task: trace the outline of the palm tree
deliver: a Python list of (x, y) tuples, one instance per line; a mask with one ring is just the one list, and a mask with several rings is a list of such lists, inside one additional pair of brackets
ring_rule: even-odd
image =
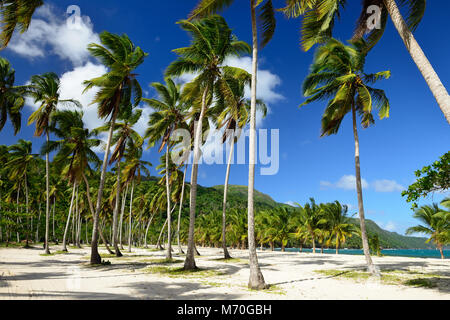
[(175, 84), (171, 78), (166, 78), (166, 85), (159, 83), (152, 83), (152, 87), (159, 93), (159, 100), (155, 99), (142, 99), (156, 111), (151, 114), (148, 124), (148, 128), (144, 137), (149, 139), (149, 147), (153, 146), (156, 142), (161, 140), (160, 153), (166, 146), (165, 163), (165, 173), (167, 205), (168, 233), (168, 244), (166, 258), (172, 260), (172, 229), (171, 206), (170, 196), (171, 194), (169, 182), (171, 173), (169, 169), (169, 160), (171, 144), (170, 137), (175, 130), (182, 128), (186, 129), (186, 125), (185, 121), (186, 115), (186, 105), (180, 102), (181, 92), (181, 86)]
[[(114, 122), (114, 130), (115, 132), (110, 143), (115, 146), (110, 159), (109, 164), (111, 165), (116, 161), (116, 172), (117, 176), (116, 185), (116, 191), (115, 204), (113, 214), (113, 243), (117, 258), (122, 256), (119, 248), (118, 237), (118, 215), (120, 203), (120, 197), (122, 189), (121, 174), (121, 162), (125, 154), (127, 146), (132, 148), (142, 146), (143, 142), (142, 137), (132, 128), (139, 120), (142, 114), (142, 110), (138, 109), (134, 113), (131, 104), (128, 108), (124, 108), (118, 118), (124, 122)], [(112, 123), (109, 123), (95, 130), (97, 132), (106, 132), (110, 131)]]
[(0, 0), (0, 18), (1, 29), (0, 39), (2, 48), (6, 47), (11, 39), (14, 32), (17, 28), (21, 33), (23, 33), (28, 30), (33, 15), (36, 9), (44, 4), (44, 0)]
[[(267, 287), (259, 267), (256, 251), (255, 232), (254, 195), (255, 173), (256, 127), (257, 88), (258, 54), (259, 47), (263, 48), (269, 43), (274, 34), (276, 27), (275, 11), (273, 5), (272, 0), (249, 0), (252, 31), (252, 46), (253, 50), (252, 61), (251, 105), (250, 116), (249, 158), (248, 208), (248, 223), (250, 275), (249, 282), (249, 288), (259, 290)], [(201, 18), (221, 11), (232, 4), (234, 0), (201, 0), (190, 16), (191, 19)], [(258, 41), (258, 28), (262, 34), (260, 44)], [(259, 10), (257, 18), (257, 10)]]
[(184, 270), (191, 270), (196, 269), (194, 254), (194, 230), (196, 205), (197, 183), (198, 164), (200, 156), (200, 149), (203, 121), (209, 105), (212, 99), (212, 94), (215, 87), (222, 74), (222, 65), (225, 59), (230, 56), (237, 56), (243, 53), (249, 52), (249, 46), (244, 42), (236, 40), (226, 22), (224, 18), (216, 15), (197, 21), (191, 22), (185, 20), (178, 22), (184, 30), (192, 36), (191, 46), (174, 50), (180, 57), (169, 66), (166, 72), (167, 76), (177, 77), (187, 72), (200, 74), (193, 81), (188, 88), (188, 96), (192, 97), (201, 96), (201, 111), (196, 126), (194, 142), (194, 151), (191, 178), (190, 211), (190, 220), (189, 237), (187, 254), (184, 266)]
[(322, 205), (322, 211), (329, 231), (330, 237), (328, 241), (327, 240), (327, 245), (330, 245), (334, 236), (336, 250), (336, 254), (340, 253), (339, 252), (339, 245), (346, 243), (346, 238), (351, 237), (356, 233), (354, 226), (350, 221), (347, 215), (348, 209), (347, 205), (342, 205), (337, 201), (333, 202), (335, 203), (330, 203)]
[(43, 154), (47, 154), (54, 151), (58, 151), (53, 162), (56, 167), (60, 167), (60, 175), (68, 178), (68, 182), (72, 187), (72, 194), (68, 216), (63, 237), (63, 251), (67, 251), (66, 241), (75, 195), (75, 191), (83, 180), (86, 187), (86, 194), (88, 199), (89, 207), (92, 208), (92, 202), (90, 196), (90, 188), (86, 173), (92, 171), (90, 163), (94, 164), (97, 169), (101, 162), (92, 148), (100, 146), (101, 141), (95, 137), (95, 132), (87, 130), (83, 121), (83, 112), (77, 111), (64, 110), (55, 112), (52, 118), (50, 129), (60, 140), (50, 141), (43, 145), (41, 152)]
[[(219, 129), (225, 129), (223, 140), (224, 144), (229, 138), (230, 144), (230, 150), (228, 158), (224, 189), (222, 217), (222, 245), (225, 259), (230, 259), (231, 257), (227, 249), (226, 242), (226, 218), (227, 196), (228, 186), (231, 164), (233, 158), (234, 144), (239, 137), (236, 136), (236, 130), (240, 130), (246, 126), (250, 120), (249, 116), (251, 109), (251, 101), (245, 98), (245, 87), (251, 83), (251, 75), (243, 70), (239, 74), (229, 73), (226, 67), (223, 79), (224, 83), (221, 87), (226, 86), (228, 90), (217, 90), (218, 97), (215, 108), (219, 114), (216, 121)], [(259, 98), (257, 101), (257, 108), (263, 112), (264, 118), (267, 113), (267, 107)], [(230, 97), (226, 98), (222, 96), (222, 91), (227, 92)]]
[(8, 115), (14, 128), (14, 133), (17, 134), (21, 127), (21, 114), (20, 112), (24, 105), (25, 101), (24, 96), (23, 87), (18, 87), (14, 85), (15, 81), (15, 70), (11, 66), (8, 60), (0, 57), (0, 130), (2, 130), (6, 122)]
[[(408, 14), (406, 21), (403, 17), (395, 0), (364, 0), (361, 14), (357, 22), (354, 39), (362, 39), (365, 34), (369, 44), (368, 49), (372, 48), (381, 38), (386, 28), (388, 16), (390, 16), (393, 23), (404, 43), (409, 53), (426, 81), (447, 121), (450, 123), (450, 97), (445, 87), (418, 43), (413, 35), (424, 15), (426, 7), (426, 0), (400, 0), (400, 5), (407, 8)], [(322, 43), (332, 36), (335, 19), (340, 17), (340, 11), (345, 7), (346, 0), (288, 0), (286, 7), (282, 9), (288, 17), (297, 17), (304, 14), (302, 30), (302, 44), (305, 51), (309, 50), (315, 43)], [(380, 23), (380, 27), (370, 30), (367, 22), (369, 18), (368, 7), (374, 5), (382, 9)]]
[(316, 242), (315, 242), (319, 228), (322, 223), (322, 213), (319, 205), (317, 205), (314, 199), (310, 197), (310, 203), (305, 204), (303, 207), (300, 204), (296, 203), (298, 208), (297, 213), (298, 220), (297, 233), (301, 231), (303, 227), (305, 227), (309, 236), (311, 240), (313, 249), (313, 253), (316, 253)]
[(96, 206), (93, 218), (93, 226), (91, 250), (91, 264), (101, 264), (101, 258), (98, 252), (98, 220), (102, 202), (103, 193), (110, 150), (111, 142), (116, 121), (120, 111), (121, 107), (128, 107), (134, 96), (133, 106), (137, 106), (140, 102), (142, 97), (142, 90), (136, 77), (137, 75), (133, 73), (136, 68), (141, 65), (148, 54), (143, 52), (141, 48), (134, 45), (131, 41), (128, 36), (124, 34), (120, 36), (105, 31), (100, 34), (100, 38), (102, 45), (96, 44), (89, 44), (88, 49), (92, 55), (100, 60), (110, 71), (100, 77), (83, 82), (86, 86), (85, 91), (97, 86), (99, 90), (92, 104), (98, 103), (98, 114), (101, 119), (110, 118), (109, 122), (110, 126), (101, 173)]
[[(15, 181), (20, 184), (23, 184), (25, 192), (26, 210), (27, 217), (29, 220), (29, 188), (28, 173), (31, 168), (31, 166), (35, 164), (38, 154), (32, 154), (32, 142), (20, 139), (17, 144), (13, 145), (9, 147), (9, 160), (6, 164), (6, 167), (9, 172), (9, 178), (11, 181)], [(26, 238), (26, 247), (28, 247), (29, 236), (29, 232), (27, 227)]]
[[(72, 106), (81, 107), (80, 102), (73, 100), (64, 100), (60, 99), (60, 78), (54, 73), (46, 73), (42, 75), (36, 75), (31, 78), (31, 83), (27, 88), (27, 94), (31, 96), (36, 104), (40, 104), (39, 108), (31, 114), (28, 121), (28, 125), (35, 123), (36, 125), (35, 136), (41, 137), (45, 132), (47, 144), (49, 140), (50, 121), (59, 104)], [(46, 228), (45, 253), (50, 254), (48, 242), (49, 234), (49, 221), (50, 199), (50, 194), (49, 177), (50, 173), (49, 166), (49, 153), (46, 153)]]
[(124, 183), (127, 185), (132, 184), (131, 192), (129, 221), (130, 219), (129, 242), (129, 246), (128, 251), (131, 252), (131, 224), (132, 218), (133, 198), (135, 183), (139, 184), (141, 181), (141, 174), (142, 170), (147, 176), (150, 176), (150, 172), (147, 166), (153, 166), (150, 162), (142, 160), (142, 140), (140, 145), (129, 144), (129, 148), (128, 153), (126, 156), (127, 160), (125, 164), (123, 175)]
[(345, 116), (351, 112), (353, 120), (353, 129), (355, 144), (355, 162), (356, 182), (363, 247), (369, 271), (376, 275), (380, 274), (372, 261), (370, 255), (365, 223), (360, 167), (359, 142), (357, 127), (357, 112), (360, 117), (362, 126), (366, 128), (374, 123), (372, 112), (374, 107), (379, 110), (380, 119), (388, 117), (390, 108), (389, 102), (383, 90), (373, 88), (368, 85), (382, 79), (387, 79), (391, 76), (389, 71), (385, 71), (374, 74), (364, 74), (364, 64), (367, 51), (367, 47), (364, 40), (356, 41), (352, 45), (348, 46), (332, 38), (328, 43), (317, 50), (310, 73), (305, 80), (303, 86), (303, 92), (307, 99), (301, 106), (317, 101), (332, 98), (328, 103), (322, 119), (321, 136), (327, 136), (338, 133), (341, 124)]
[(423, 223), (421, 224), (407, 229), (406, 234), (409, 235), (415, 233), (420, 233), (429, 235), (431, 237), (425, 242), (433, 241), (439, 250), (441, 255), (441, 259), (445, 259), (443, 252), (443, 246), (450, 243), (449, 231), (450, 227), (450, 223), (449, 218), (442, 215), (442, 211), (437, 204), (423, 206), (416, 210), (415, 211), (413, 216), (417, 219)]

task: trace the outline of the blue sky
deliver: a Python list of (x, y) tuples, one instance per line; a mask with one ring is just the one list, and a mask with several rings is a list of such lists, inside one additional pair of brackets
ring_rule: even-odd
[[(93, 59), (89, 57), (85, 49), (86, 44), (98, 39), (98, 33), (104, 30), (115, 33), (127, 33), (134, 42), (150, 55), (138, 70), (140, 82), (148, 97), (156, 95), (149, 85), (153, 81), (162, 81), (164, 69), (177, 57), (171, 50), (188, 45), (189, 39), (175, 22), (186, 17), (198, 0), (158, 1), (134, 1), (102, 0), (92, 1), (61, 0), (47, 2), (51, 5), (40, 10), (27, 34), (14, 37), (10, 47), (1, 54), (9, 59), (16, 70), (17, 84), (25, 84), (31, 75), (52, 71), (62, 76), (64, 86), (63, 95), (67, 98), (75, 97), (85, 104), (86, 121), (92, 128), (99, 124), (94, 106), (88, 107), (90, 95), (80, 96), (81, 81), (101, 74), (104, 69)], [(319, 202), (339, 201), (350, 206), (351, 213), (356, 212), (357, 200), (353, 187), (354, 163), (354, 144), (350, 117), (345, 120), (338, 135), (324, 138), (319, 137), (321, 115), (325, 107), (324, 103), (314, 103), (299, 110), (298, 105), (304, 100), (300, 89), (312, 60), (314, 49), (306, 53), (299, 48), (299, 35), (300, 19), (290, 20), (279, 14), (275, 38), (260, 54), (260, 96), (267, 101), (271, 111), (259, 127), (280, 130), (280, 170), (276, 176), (256, 176), (256, 189), (270, 195), (278, 202), (298, 202), (303, 204), (312, 196)], [(366, 183), (364, 198), (367, 218), (374, 220), (384, 228), (401, 233), (414, 224), (410, 207), (401, 196), (401, 191), (414, 181), (414, 171), (433, 162), (449, 150), (450, 133), (448, 125), (426, 84), (405, 48), (391, 21), (383, 38), (367, 59), (366, 72), (392, 71), (392, 79), (377, 83), (378, 87), (385, 90), (391, 102), (391, 118), (376, 122), (374, 127), (360, 131), (361, 159), (362, 176)], [(448, 30), (447, 19), (450, 3), (446, 1), (429, 1), (425, 17), (415, 35), (445, 85), (450, 87), (450, 70), (448, 60), (450, 41), (443, 41)], [(251, 42), (251, 33), (248, 1), (239, 0), (223, 14), (239, 39)], [(35, 152), (39, 150), (42, 140), (33, 137), (33, 127), (26, 127), (26, 121), (33, 108), (28, 105), (24, 110), (22, 131), (14, 137), (9, 123), (0, 134), (2, 144), (12, 144), (20, 138), (32, 140)], [(360, 9), (359, 1), (352, 0), (335, 29), (335, 37), (344, 41), (350, 38)], [(206, 186), (224, 184), (225, 165), (204, 165), (200, 167), (199, 184)], [(67, 30), (65, 12), (68, 5), (79, 5), (84, 23), (79, 31)], [(232, 168), (230, 184), (247, 185), (248, 166), (235, 164)], [(145, 158), (156, 164), (160, 157), (154, 149), (145, 153)], [(250, 57), (245, 57), (233, 62), (243, 67), (249, 67)], [(442, 199), (443, 195), (437, 194), (423, 201), (422, 204)], [(145, 117), (139, 125), (141, 130), (145, 130)], [(276, 0), (275, 5), (280, 8), (284, 1)], [(148, 116), (151, 110), (145, 110), (144, 115)]]

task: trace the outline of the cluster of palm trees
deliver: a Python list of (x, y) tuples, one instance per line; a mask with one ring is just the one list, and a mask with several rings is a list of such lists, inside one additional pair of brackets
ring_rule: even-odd
[[(353, 224), (348, 215), (348, 207), (337, 202), (317, 204), (313, 198), (303, 206), (296, 203), (296, 207), (282, 206), (272, 209), (258, 211), (255, 218), (256, 241), (261, 249), (268, 246), (272, 251), (278, 247), (284, 252), (289, 243), (291, 247), (299, 247), (301, 251), (304, 246), (309, 245), (316, 254), (316, 245), (320, 244), (322, 253), (325, 247), (333, 246), (338, 254), (340, 246), (345, 244), (347, 239), (355, 235), (360, 236), (360, 230)], [(196, 242), (203, 246), (218, 247), (222, 245), (220, 222), (221, 222), (220, 212), (216, 211), (199, 216), (196, 237)], [(248, 227), (246, 218), (239, 209), (232, 209), (228, 214), (230, 222), (227, 226), (227, 245), (234, 249), (247, 249)]]
[[(276, 12), (280, 11), (289, 17), (302, 17), (302, 45), (305, 51), (320, 43), (310, 73), (304, 83), (303, 92), (307, 99), (305, 104), (319, 100), (329, 100), (322, 121), (322, 135), (336, 134), (344, 117), (352, 113), (355, 144), (355, 168), (362, 242), (369, 269), (374, 274), (378, 273), (371, 259), (365, 226), (359, 157), (358, 118), (364, 128), (374, 123), (373, 108), (378, 109), (381, 119), (389, 116), (389, 103), (384, 91), (369, 86), (377, 81), (390, 76), (388, 71), (371, 74), (364, 73), (364, 65), (368, 54), (384, 33), (389, 15), (413, 58), (421, 71), (446, 118), (450, 123), (450, 97), (412, 34), (424, 16), (426, 0), (406, 0), (399, 3), (409, 9), (406, 23), (401, 14), (395, 0), (363, 0), (361, 16), (350, 44), (346, 45), (332, 38), (334, 23), (346, 1), (342, 0), (287, 0), (284, 8), (276, 10), (271, 0), (249, 0), (252, 31), (252, 46), (236, 39), (224, 18), (216, 14), (232, 4), (233, 0), (201, 0), (186, 20), (178, 22), (191, 38), (190, 46), (173, 50), (179, 58), (167, 67), (165, 74), (166, 82), (152, 84), (159, 95), (159, 99), (145, 99), (135, 71), (148, 55), (132, 42), (127, 35), (117, 35), (104, 31), (100, 36), (101, 44), (90, 44), (87, 50), (109, 70), (103, 76), (84, 81), (85, 91), (95, 88), (97, 92), (92, 103), (97, 105), (99, 118), (106, 120), (106, 125), (93, 131), (87, 130), (82, 121), (82, 113), (78, 111), (60, 111), (58, 107), (65, 104), (77, 109), (81, 106), (76, 100), (62, 100), (59, 95), (60, 81), (54, 72), (33, 76), (28, 86), (15, 86), (14, 71), (6, 59), (0, 58), (0, 130), (9, 116), (16, 133), (20, 130), (21, 112), (26, 97), (32, 98), (38, 107), (27, 122), (36, 126), (35, 135), (47, 137), (41, 153), (45, 156), (45, 249), (49, 254), (49, 240), (51, 199), (57, 199), (57, 191), (52, 189), (56, 184), (51, 179), (49, 154), (55, 150), (54, 166), (60, 168), (59, 174), (67, 180), (72, 190), (65, 232), (67, 234), (72, 214), (72, 225), (81, 239), (80, 195), (83, 191), (92, 220), (91, 263), (98, 264), (102, 261), (98, 251), (99, 236), (107, 244), (103, 231), (104, 217), (112, 214), (110, 243), (116, 255), (121, 256), (124, 211), (129, 190), (130, 194), (129, 237), (129, 250), (131, 250), (133, 202), (137, 200), (146, 203), (145, 192), (138, 192), (141, 172), (150, 164), (141, 160), (145, 139), (150, 147), (160, 142), (159, 152), (165, 151), (160, 192), (151, 197), (152, 208), (165, 209), (168, 232), (167, 258), (172, 258), (172, 212), (179, 206), (177, 238), (180, 244), (181, 213), (183, 206), (188, 155), (192, 155), (186, 261), (184, 266), (186, 270), (195, 269), (195, 238), (198, 161), (201, 155), (202, 136), (211, 121), (219, 128), (231, 130), (250, 126), (248, 199), (246, 236), (240, 235), (248, 243), (250, 266), (249, 288), (261, 289), (266, 287), (256, 254), (256, 241), (266, 237), (256, 236), (254, 200), (256, 112), (258, 107), (265, 109), (264, 103), (257, 99), (258, 54), (260, 49), (267, 45), (274, 35), (276, 27)], [(33, 13), (45, 2), (36, 0), (1, 0), (0, 5), (1, 39), (5, 48), (16, 29), (24, 33), (29, 27)], [(226, 57), (252, 53), (252, 73), (223, 65)], [(154, 109), (145, 136), (141, 137), (133, 128), (142, 115), (138, 106), (143, 102)], [(27, 168), (16, 172), (22, 179), (9, 178), (16, 182), (17, 200), (21, 189), (26, 191), (26, 210), (30, 209), (28, 193), (29, 177)], [(367, 7), (377, 5), (382, 9), (380, 28), (369, 29), (367, 22)], [(229, 257), (226, 247), (227, 239), (226, 206), (227, 188), (224, 188), (221, 240), (225, 257)], [(171, 138), (173, 132), (181, 128), (188, 130), (193, 137), (188, 146), (182, 146)], [(101, 144), (96, 136), (101, 132), (107, 132), (104, 159), (100, 162), (93, 149)], [(186, 73), (195, 74), (195, 79), (181, 88), (174, 79)], [(153, 215), (147, 219), (139, 219), (141, 240), (144, 228), (147, 232), (153, 220)], [(182, 163), (171, 163), (170, 153), (181, 152), (185, 154)], [(23, 149), (20, 153), (28, 152), (30, 161), (41, 161), (22, 140)], [(236, 137), (225, 133), (223, 141), (234, 145)], [(244, 99), (244, 88), (249, 85), (251, 89), (251, 100)], [(288, 221), (287, 215), (280, 212), (276, 215), (279, 223)], [(311, 203), (298, 212), (316, 211), (315, 204)], [(345, 237), (335, 229), (335, 242), (339, 244)], [(94, 179), (97, 196), (92, 196), (90, 184)], [(301, 226), (313, 223), (314, 218), (310, 217), (302, 221)], [(314, 231), (309, 231), (314, 247), (316, 236)], [(230, 169), (228, 164), (225, 183), (228, 184)], [(114, 166), (114, 177), (108, 171), (108, 166)], [(304, 230), (299, 229), (294, 232), (300, 238)], [(316, 239), (330, 239), (325, 233)], [(100, 172), (91, 169), (90, 165), (100, 167)], [(245, 223), (235, 220), (241, 230)], [(8, 160), (8, 167), (19, 161)], [(51, 134), (61, 140), (50, 141)], [(106, 202), (104, 196), (106, 191), (110, 191)], [(279, 234), (289, 233), (287, 228)]]

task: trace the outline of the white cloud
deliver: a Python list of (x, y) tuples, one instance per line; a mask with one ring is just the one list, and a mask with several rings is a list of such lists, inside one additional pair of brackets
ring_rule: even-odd
[(379, 226), (383, 229), (391, 232), (395, 232), (397, 228), (396, 224), (392, 221), (388, 221), (387, 223), (380, 222), (376, 222), (378, 226)]
[(372, 183), (373, 188), (378, 192), (397, 192), (405, 190), (405, 188), (394, 180), (388, 180), (384, 179), (386, 180), (377, 180)]
[[(394, 180), (389, 180), (385, 179), (381, 180), (376, 180), (370, 184), (364, 179), (361, 180), (363, 190), (364, 189), (372, 189), (377, 192), (396, 192), (404, 190), (405, 188), (399, 184)], [(320, 181), (320, 185), (322, 189), (335, 188), (346, 190), (356, 190), (356, 177), (353, 175), (345, 175), (340, 178), (337, 182), (333, 183), (329, 181)]]
[(296, 203), (293, 201), (288, 201), (284, 203), (288, 205), (289, 205), (293, 207), (297, 207)]
[[(328, 181), (320, 181), (320, 183), (321, 187), (326, 188), (335, 188), (347, 190), (356, 190), (356, 177), (353, 175), (344, 175), (344, 176), (340, 178), (337, 182), (333, 183)], [(366, 190), (369, 186), (368, 182), (364, 179), (361, 179), (362, 188)]]
[(84, 16), (79, 19), (79, 23), (74, 27), (66, 23), (66, 19), (56, 15), (53, 11), (53, 7), (46, 5), (38, 9), (28, 31), (23, 34), (14, 36), (8, 48), (18, 54), (31, 59), (45, 57), (49, 51), (63, 59), (71, 61), (73, 65), (78, 66), (82, 65), (89, 58), (89, 53), (86, 46), (91, 43), (99, 43), (99, 37), (93, 30), (93, 26), (88, 17)]

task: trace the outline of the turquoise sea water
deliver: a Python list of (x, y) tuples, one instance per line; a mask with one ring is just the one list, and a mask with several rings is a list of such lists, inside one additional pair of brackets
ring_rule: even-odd
[[(380, 252), (386, 256), (400, 256), (409, 257), (432, 258), (436, 258), (440, 259), (441, 258), (439, 250), (427, 249), (387, 249)], [(359, 255), (363, 255), (363, 250), (357, 249), (340, 249), (339, 254)], [(335, 249), (324, 249), (324, 254), (335, 254)], [(299, 252), (299, 248), (286, 248), (286, 252)], [(444, 255), (448, 260), (450, 257), (450, 250), (444, 250)], [(312, 249), (303, 249), (302, 252), (312, 252)], [(320, 248), (316, 248), (316, 252), (320, 253)], [(281, 249), (277, 247), (276, 251), (280, 251)]]

